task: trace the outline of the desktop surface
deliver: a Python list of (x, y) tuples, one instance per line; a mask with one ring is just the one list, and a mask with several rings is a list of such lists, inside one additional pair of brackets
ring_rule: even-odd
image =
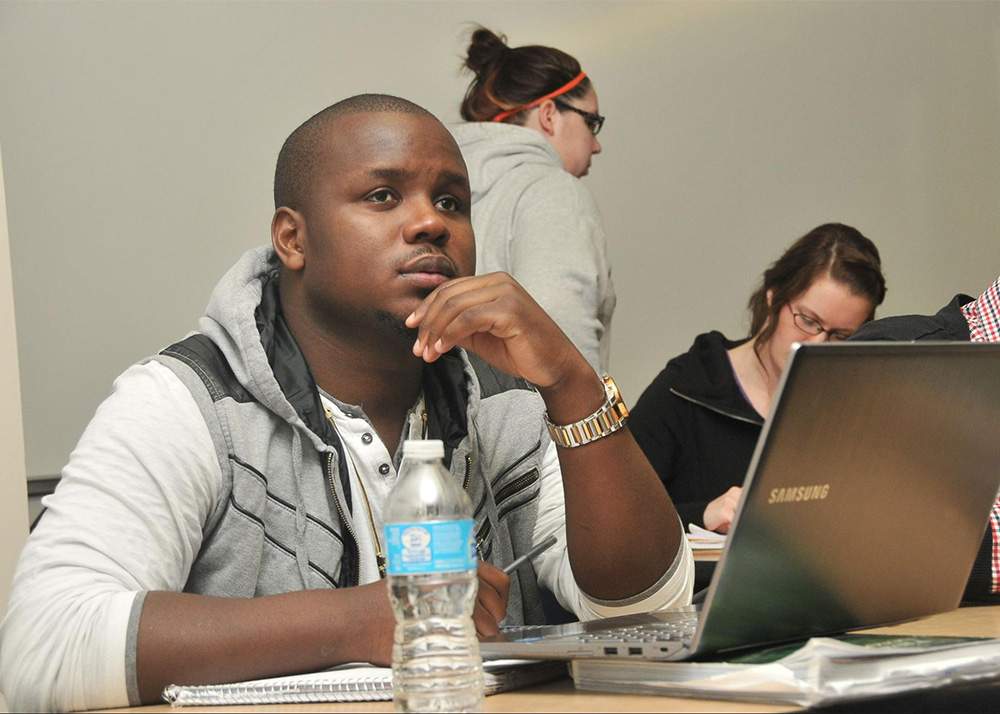
[[(568, 678), (528, 688), (486, 697), (484, 712), (769, 712), (794, 711), (796, 707), (744, 703), (703, 699), (689, 699), (643, 695), (627, 695), (578, 691), (574, 689), (572, 680)], [(862, 631), (880, 634), (948, 635), (961, 636), (1000, 637), (1000, 605), (966, 607), (910, 622), (870, 629)], [(176, 714), (202, 712), (393, 712), (392, 701), (370, 702), (175, 708), (165, 704), (102, 711), (133, 712), (139, 713), (172, 711)]]

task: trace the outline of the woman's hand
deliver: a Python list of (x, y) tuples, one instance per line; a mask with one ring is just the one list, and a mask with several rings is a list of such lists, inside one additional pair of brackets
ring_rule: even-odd
[(710, 502), (704, 511), (703, 518), (706, 529), (724, 534), (728, 532), (736, 511), (742, 489), (734, 485), (721, 496)]

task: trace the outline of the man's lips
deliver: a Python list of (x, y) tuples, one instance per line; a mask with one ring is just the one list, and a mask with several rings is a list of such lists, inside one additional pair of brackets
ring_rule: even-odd
[(433, 288), (455, 277), (456, 271), (453, 264), (446, 256), (439, 254), (423, 255), (405, 264), (399, 271), (402, 276), (420, 286)]

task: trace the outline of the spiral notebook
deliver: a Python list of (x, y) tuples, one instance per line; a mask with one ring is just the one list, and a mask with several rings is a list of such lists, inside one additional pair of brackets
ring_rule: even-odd
[[(391, 669), (360, 663), (354, 663), (312, 673), (226, 684), (193, 686), (171, 685), (164, 690), (163, 698), (173, 706), (204, 706), (223, 705), (371, 701), (392, 699)], [(568, 672), (566, 662), (555, 661), (508, 660), (484, 662), (486, 695), (490, 695), (566, 676)]]

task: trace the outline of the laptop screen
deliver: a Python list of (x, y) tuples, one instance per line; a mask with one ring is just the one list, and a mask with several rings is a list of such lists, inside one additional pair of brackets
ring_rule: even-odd
[(697, 651), (715, 651), (910, 619), (957, 607), (1000, 483), (1000, 345), (961, 343), (853, 343), (795, 345), (749, 469), (732, 534), (714, 575), (698, 637)]
[[(697, 623), (691, 610), (562, 626), (525, 628), (481, 644), (484, 656), (528, 657), (631, 656), (659, 659), (680, 659), (902, 621), (953, 609), (959, 603), (1000, 485), (1000, 343), (877, 343), (794, 345), (747, 474), (737, 513)], [(648, 633), (666, 631), (677, 644), (648, 643)], [(648, 629), (632, 643), (625, 636), (640, 625)], [(601, 629), (610, 630), (608, 642), (597, 637)], [(695, 630), (685, 635), (686, 622)]]

